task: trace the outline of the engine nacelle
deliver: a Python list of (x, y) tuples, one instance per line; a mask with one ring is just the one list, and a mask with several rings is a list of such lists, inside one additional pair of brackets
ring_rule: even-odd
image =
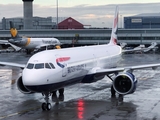
[(27, 89), (26, 88), (23, 83), (22, 78), (22, 76), (18, 78), (20, 79), (17, 80), (17, 86), (20, 92), (25, 93), (23, 94), (27, 94), (34, 93), (32, 92)]
[(129, 72), (123, 72), (125, 73), (121, 73), (117, 75), (113, 81), (113, 87), (117, 93), (124, 95), (133, 93), (136, 89), (137, 85), (137, 80), (133, 74)]

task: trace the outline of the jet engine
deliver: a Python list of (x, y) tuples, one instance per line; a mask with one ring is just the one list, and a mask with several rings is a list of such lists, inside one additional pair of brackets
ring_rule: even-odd
[(123, 72), (125, 73), (121, 73), (116, 76), (113, 80), (113, 87), (117, 93), (121, 94), (122, 95), (130, 94), (134, 92), (136, 90), (137, 82), (136, 78), (135, 77), (132, 73), (128, 72)]
[(23, 83), (22, 78), (22, 76), (18, 78), (20, 79), (17, 80), (17, 86), (20, 92), (25, 93), (23, 94), (27, 94), (34, 93), (32, 92), (27, 89), (26, 88)]

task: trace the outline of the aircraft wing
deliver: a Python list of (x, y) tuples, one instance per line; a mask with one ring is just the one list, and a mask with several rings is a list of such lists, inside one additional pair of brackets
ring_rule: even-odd
[(0, 40), (0, 44), (10, 45), (17, 51), (19, 51), (21, 48), (12, 44), (6, 40)]
[(0, 62), (0, 66), (4, 66), (17, 67), (23, 69), (24, 69), (26, 65), (25, 64), (21, 64), (9, 62)]
[(150, 50), (150, 48), (137, 48), (135, 49), (131, 49), (127, 50), (123, 49), (122, 51), (123, 53), (132, 52), (141, 51), (142, 52)]
[(156, 63), (158, 64), (149, 64), (141, 65), (131, 66), (123, 67), (119, 67), (108, 69), (97, 69), (95, 73), (96, 74), (109, 74), (113, 73), (120, 72), (127, 70), (131, 70), (132, 71), (137, 69), (152, 68), (154, 70), (158, 67), (160, 67), (160, 63)]
[(151, 50), (152, 49), (156, 48), (157, 44), (156, 42), (152, 42), (150, 46), (148, 47), (144, 47), (140, 46), (133, 49), (125, 50), (124, 48), (122, 51), (123, 53), (132, 52), (139, 51), (143, 52), (147, 52)]
[(147, 52), (153, 49), (156, 49), (157, 47), (157, 43), (156, 42), (152, 42), (150, 46), (149, 46), (147, 50), (144, 50), (144, 52)]
[(9, 44), (17, 51), (21, 50), (21, 48), (17, 46), (10, 43)]
[(10, 43), (6, 40), (0, 40), (0, 44), (5, 44), (6, 45)]

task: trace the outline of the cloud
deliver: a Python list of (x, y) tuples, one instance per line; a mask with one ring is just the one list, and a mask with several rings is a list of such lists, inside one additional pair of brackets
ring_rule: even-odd
[[(93, 27), (111, 27), (112, 25), (113, 16), (115, 11), (115, 4), (105, 5), (92, 6), (85, 4), (80, 5), (71, 7), (59, 7), (58, 17), (72, 17), (82, 23), (86, 25), (90, 25)], [(122, 17), (136, 15), (136, 14), (147, 13), (153, 13), (160, 12), (160, 11), (156, 11), (159, 9), (160, 3), (132, 3), (128, 4), (120, 4), (119, 7), (119, 13)], [(12, 17), (22, 17), (23, 15), (23, 5), (21, 4), (8, 4), (6, 5), (0, 4), (0, 19), (3, 17), (9, 18)], [(55, 17), (57, 16), (56, 6), (50, 5), (50, 6), (34, 4), (33, 7), (34, 12), (33, 13), (34, 16), (46, 17), (50, 16)]]
[(23, 15), (23, 6), (20, 4), (0, 4), (0, 19), (4, 17), (8, 18), (15, 17), (22, 17)]

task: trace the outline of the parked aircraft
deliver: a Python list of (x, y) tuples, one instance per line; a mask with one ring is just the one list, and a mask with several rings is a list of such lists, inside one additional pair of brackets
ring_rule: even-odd
[[(72, 85), (78, 83), (90, 83), (98, 81), (107, 76), (112, 80), (111, 93), (113, 97), (117, 91), (121, 99), (125, 95), (133, 93), (136, 89), (137, 84), (137, 80), (132, 72), (136, 69), (153, 68), (160, 66), (160, 63), (156, 64), (150, 64), (133, 66), (121, 67), (117, 67), (118, 62), (121, 60), (122, 49), (117, 43), (117, 38), (118, 16), (118, 6), (116, 10), (112, 29), (111, 38), (109, 43), (104, 45), (98, 45), (79, 47), (50, 50), (39, 52), (35, 54), (31, 57), (27, 63), (27, 65), (23, 64), (12, 63), (4, 62), (0, 62), (0, 65), (5, 65), (23, 68), (22, 76), (18, 79), (17, 84), (19, 90), (23, 93), (42, 93), (45, 97), (45, 101), (42, 105), (43, 110), (51, 110), (51, 105), (49, 101), (50, 94), (54, 99), (55, 95), (55, 91), (61, 89), (61, 95), (63, 95), (63, 88), (69, 85)], [(115, 74), (115, 77), (111, 77), (110, 74)]]
[(47, 46), (51, 46), (60, 45), (60, 41), (58, 39), (54, 38), (34, 38), (20, 37), (18, 34), (18, 32), (14, 26), (12, 21), (10, 21), (10, 29), (11, 37), (13, 38), (9, 39), (9, 41), (10, 43), (17, 46), (27, 50), (27, 54), (28, 54), (35, 49), (39, 49), (43, 47), (46, 47), (47, 50)]

